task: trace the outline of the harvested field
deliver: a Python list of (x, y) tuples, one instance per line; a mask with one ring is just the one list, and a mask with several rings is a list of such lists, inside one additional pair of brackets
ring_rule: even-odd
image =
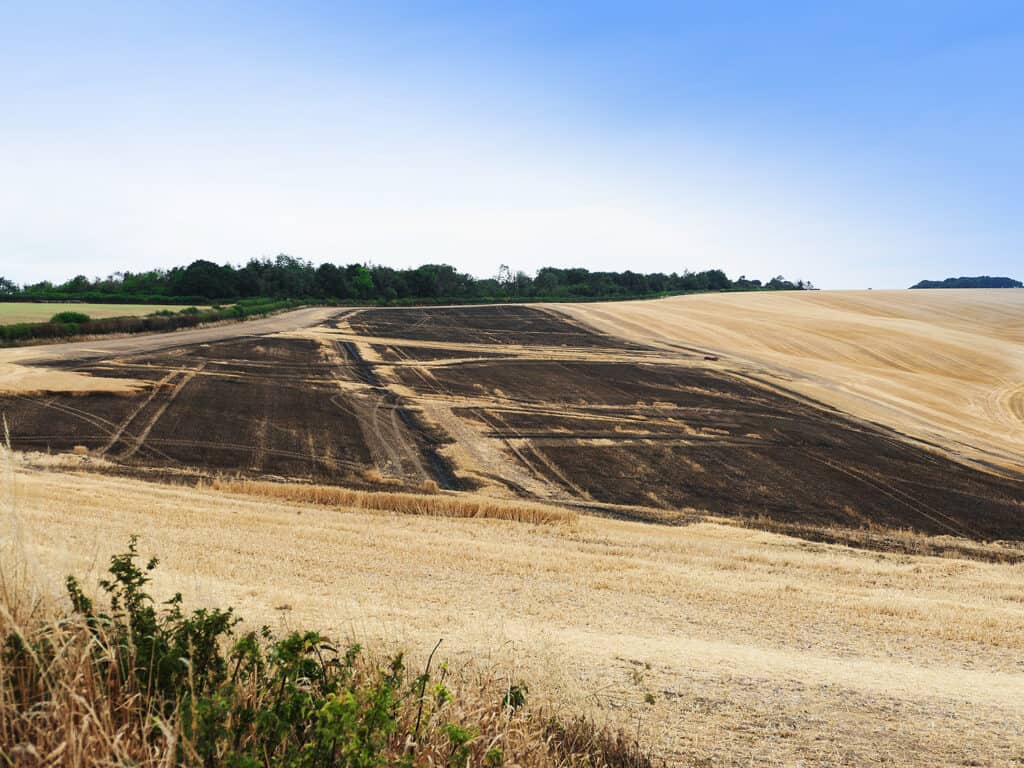
[(876, 422), (943, 450), (955, 458), (1024, 474), (1024, 290), (966, 289), (956, 290), (787, 292), (698, 295), (639, 302), (569, 305), (560, 308), (579, 322), (628, 341), (664, 350), (697, 349), (725, 358), (729, 364), (759, 375), (853, 415)]
[(577, 513), (545, 505), (497, 500), (485, 497), (456, 494), (377, 492), (370, 492), (332, 486), (217, 479), (208, 486), (214, 490), (250, 496), (346, 509), (373, 510), (419, 515), (462, 518), (485, 518), (539, 524), (576, 522)]
[[(339, 313), (335, 308), (310, 307), (245, 321), (241, 324), (232, 322), (165, 333), (136, 334), (125, 337), (62, 342), (0, 350), (0, 365), (9, 366), (31, 365), (35, 367), (56, 364), (67, 366), (72, 364), (177, 348), (184, 346), (294, 331), (324, 322)], [(1, 380), (0, 391), (7, 391)]]
[(0, 407), (8, 416), (16, 449), (66, 452), (78, 445), (126, 470), (180, 472), (184, 482), (225, 473), (259, 480), (292, 478), (358, 488), (415, 491), (430, 482), (443, 489), (476, 490), (497, 497), (541, 500), (621, 518), (683, 522), (705, 515), (734, 517), (793, 532), (829, 531), (827, 540), (882, 541), (885, 537), (836, 537), (835, 529), (882, 532), (902, 529), (979, 541), (1024, 539), (1023, 480), (967, 466), (892, 431), (857, 419), (765, 381), (763, 373), (729, 360), (706, 360), (703, 351), (678, 342), (641, 347), (568, 322), (551, 307), (497, 306), (337, 311), (322, 325), (271, 336), (244, 336), (125, 355), (71, 359), (58, 372), (90, 381), (126, 382), (111, 392), (0, 396)]
[(554, 346), (580, 346), (591, 347), (614, 346), (615, 342), (572, 323), (560, 315), (553, 315), (546, 310), (500, 305), (491, 307), (419, 308), (367, 310), (358, 312), (350, 321), (353, 328), (362, 335), (403, 339), (496, 345), (519, 344)]
[[(163, 562), (155, 588), (190, 585), (189, 602), (235, 606), (253, 625), (312, 626), (356, 640), (400, 644), (420, 659), (441, 639), (449, 664), (490, 664), (503, 679), (531, 682), (555, 703), (630, 730), (675, 765), (1012, 766), (1024, 761), (1024, 607), (1024, 481), (1004, 464), (999, 473), (956, 460), (947, 443), (928, 444), (808, 396), (800, 375), (715, 353), (686, 338), (621, 341), (543, 307), (318, 310), (270, 325), (170, 334), (178, 338), (117, 340), (0, 353), (12, 376), (53, 380), (68, 388), (8, 389), (0, 398), (18, 454), (5, 482), (15, 502), (0, 504), (0, 540), (18, 536), (56, 590), (64, 573), (92, 573), (135, 532)], [(1007, 368), (997, 388), (1020, 388)]]
[(184, 586), (189, 605), (235, 605), (253, 626), (313, 627), (367, 642), (399, 643), (421, 659), (443, 637), (438, 662), (491, 664), (510, 680), (527, 680), (532, 697), (542, 691), (571, 711), (583, 709), (654, 744), (670, 765), (773, 766), (1013, 766), (1024, 757), (1023, 575), (1020, 566), (861, 551), (705, 522), (677, 528), (582, 517), (573, 525), (529, 525), (498, 520), (437, 518), (333, 508), (52, 470), (40, 471), (20, 463), (14, 474), (18, 521), (12, 524), (10, 504), (0, 505), (0, 538), (21, 530), (45, 581), (58, 591), (64, 573), (80, 573), (91, 584), (111, 553), (122, 550), (130, 533), (142, 533), (142, 552), (162, 557), (154, 586), (158, 598)]
[[(634, 351), (637, 362), (623, 362), (595, 350), (553, 360), (540, 342), (535, 353), (530, 338), (558, 337), (550, 327), (559, 320), (532, 308), (508, 308), (495, 318), (495, 334), (525, 349), (499, 360), (465, 360), (458, 364), (430, 365), (425, 360), (406, 360), (392, 372), (403, 387), (457, 419), (475, 423), (479, 439), (501, 443), (504, 453), (524, 472), (552, 489), (551, 498), (583, 498), (609, 504), (698, 509), (721, 515), (763, 516), (779, 522), (858, 528), (898, 528), (981, 539), (1024, 539), (1021, 482), (972, 469), (905, 441), (900, 436), (851, 419), (822, 406), (767, 387), (738, 371), (709, 365), (692, 353), (668, 361)], [(446, 320), (458, 339), (464, 318), (460, 310), (435, 309), (430, 327), (437, 338)], [(517, 336), (505, 328), (510, 315), (525, 315), (529, 335)], [(607, 348), (611, 340), (598, 338), (578, 347)], [(474, 321), (474, 334), (488, 333), (479, 315)], [(379, 318), (370, 330), (379, 335), (388, 322)], [(374, 310), (377, 319), (388, 311)]]

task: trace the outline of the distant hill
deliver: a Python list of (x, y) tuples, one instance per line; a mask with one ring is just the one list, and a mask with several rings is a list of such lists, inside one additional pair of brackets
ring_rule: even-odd
[(923, 280), (910, 287), (914, 289), (953, 288), (1020, 288), (1024, 286), (1020, 281), (1005, 277), (977, 276), (979, 277), (968, 277), (948, 278), (941, 281)]

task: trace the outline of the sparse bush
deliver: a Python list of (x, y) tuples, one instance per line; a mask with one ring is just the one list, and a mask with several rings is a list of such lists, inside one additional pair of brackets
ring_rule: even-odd
[(69, 311), (62, 311), (52, 316), (50, 322), (64, 324), (81, 324), (90, 321), (90, 316), (81, 312)]

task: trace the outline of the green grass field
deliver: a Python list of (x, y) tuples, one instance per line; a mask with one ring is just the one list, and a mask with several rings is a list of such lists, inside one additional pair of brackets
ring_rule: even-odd
[(27, 322), (45, 322), (59, 312), (68, 311), (81, 312), (94, 319), (123, 316), (134, 316), (145, 315), (165, 309), (177, 312), (186, 307), (182, 305), (78, 303), (59, 303), (5, 302), (0, 304), (0, 325)]

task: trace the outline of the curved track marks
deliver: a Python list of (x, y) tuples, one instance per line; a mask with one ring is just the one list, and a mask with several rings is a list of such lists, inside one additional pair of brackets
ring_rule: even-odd
[(632, 342), (668, 349), (680, 344), (711, 348), (730, 365), (774, 376), (786, 386), (857, 417), (880, 423), (923, 442), (941, 445), (953, 457), (1024, 474), (1024, 404), (1024, 290), (980, 290), (799, 292), (697, 295), (649, 301), (564, 306), (563, 310), (584, 324)]

